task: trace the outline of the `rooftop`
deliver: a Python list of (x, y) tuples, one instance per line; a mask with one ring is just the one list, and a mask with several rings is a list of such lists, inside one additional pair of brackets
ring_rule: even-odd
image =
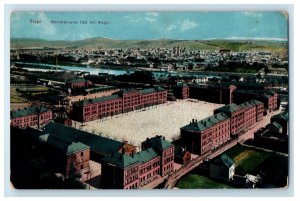
[(144, 150), (137, 153), (133, 155), (129, 155), (118, 153), (114, 153), (110, 155), (105, 157), (102, 161), (108, 163), (112, 164), (120, 168), (124, 168), (123, 169), (131, 165), (141, 163), (145, 163), (159, 156), (156, 151), (152, 148), (151, 147), (149, 148)]
[(73, 104), (83, 106), (91, 104), (103, 102), (107, 101), (121, 98), (122, 97), (117, 94), (114, 95), (106, 96), (90, 99), (86, 99), (79, 101), (78, 101)]
[(67, 83), (77, 83), (86, 82), (86, 79), (82, 77), (77, 77), (79, 78), (73, 78), (68, 80)]
[(193, 122), (181, 128), (181, 129), (185, 130), (196, 131), (203, 131), (207, 129), (208, 129), (214, 125), (227, 119), (229, 119), (229, 118), (225, 113), (221, 112), (221, 113), (216, 114), (208, 117), (202, 120)]
[(146, 149), (135, 154), (134, 153), (134, 158), (138, 160), (139, 162), (144, 163), (145, 163), (157, 157), (158, 155), (156, 151), (151, 147), (147, 149)]
[(281, 113), (273, 116), (272, 115), (271, 119), (282, 119), (286, 121), (289, 121), (289, 116), (287, 111), (285, 111)]
[(11, 119), (17, 118), (18, 117), (25, 117), (25, 116), (37, 114), (49, 111), (49, 109), (41, 105), (39, 106), (33, 106), (22, 109), (18, 109), (18, 110), (11, 111)]
[(252, 108), (256, 106), (256, 105), (249, 102), (246, 102), (239, 105), (239, 106), (246, 109)]
[(49, 134), (45, 134), (40, 136), (39, 137), (40, 141), (48, 144), (59, 149), (63, 154), (68, 155), (84, 150), (89, 149), (90, 147), (80, 142), (72, 142), (70, 143), (62, 139), (55, 136), (53, 136)]
[(152, 138), (147, 138), (146, 141), (145, 141), (141, 143), (147, 147), (147, 148), (151, 147), (158, 151), (162, 151), (172, 146), (173, 146), (170, 141), (165, 140), (165, 138), (161, 136), (158, 135)]
[[(100, 97), (91, 99), (86, 99), (79, 101), (75, 102), (74, 105), (82, 106), (91, 104), (103, 102), (120, 98), (125, 94), (132, 93), (136, 93), (136, 92), (144, 94), (152, 93), (160, 91), (164, 91), (166, 89), (156, 86), (153, 88), (149, 88), (140, 90), (132, 89), (124, 89), (114, 93), (113, 95)], [(109, 89), (111, 89), (110, 87)]]
[(227, 155), (225, 154), (220, 155), (222, 156), (218, 156), (211, 161), (215, 164), (218, 164), (223, 166), (224, 165), (228, 168), (230, 168), (233, 164), (234, 166), (234, 161)]
[(232, 104), (226, 105), (215, 110), (215, 111), (227, 113), (231, 113), (239, 110), (242, 109), (242, 108), (234, 103), (230, 103)]
[(258, 105), (264, 104), (263, 103), (255, 99), (253, 99), (247, 102), (255, 105), (257, 106)]
[(102, 159), (103, 162), (117, 166), (117, 167), (125, 169), (127, 167), (131, 165), (137, 164), (140, 163), (137, 158), (116, 152)]
[(60, 124), (53, 122), (49, 122), (43, 129), (43, 134), (48, 134), (53, 137), (60, 139), (65, 142), (70, 144), (74, 142), (76, 143), (79, 142), (89, 146), (90, 147), (92, 151), (97, 152), (103, 155), (107, 155), (117, 151), (119, 150), (123, 143), (118, 141), (99, 136), (94, 134), (90, 133), (70, 127)]

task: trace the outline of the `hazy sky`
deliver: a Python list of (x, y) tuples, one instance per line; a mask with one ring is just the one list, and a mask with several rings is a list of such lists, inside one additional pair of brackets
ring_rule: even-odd
[[(104, 37), (116, 39), (158, 39), (162, 38), (171, 39), (209, 39), (214, 38), (218, 39), (239, 38), (266, 38), (270, 39), (275, 38), (287, 39), (288, 35), (287, 20), (287, 15), (280, 12), (147, 12), (52, 12), (16, 12), (11, 14), (11, 37), (16, 38), (37, 38), (51, 40), (76, 40), (97, 37)], [(51, 23), (51, 20), (58, 21), (71, 21), (79, 24), (57, 24)], [(42, 22), (38, 24), (32, 23), (31, 20), (37, 20)], [(80, 21), (87, 21), (88, 24), (81, 24)], [(109, 24), (98, 24), (98, 21), (107, 23)], [(97, 24), (91, 24), (90, 21), (95, 21)]]

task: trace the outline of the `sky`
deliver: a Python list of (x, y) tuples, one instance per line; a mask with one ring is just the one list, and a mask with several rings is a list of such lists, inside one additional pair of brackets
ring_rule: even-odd
[[(51, 40), (80, 40), (89, 38), (100, 37), (110, 38), (120, 40), (143, 40), (166, 39), (202, 40), (211, 39), (238, 39), (242, 38), (253, 39), (281, 39), (286, 40), (288, 37), (288, 17), (286, 13), (278, 12), (214, 12), (209, 11), (205, 12), (13, 12), (11, 15), (11, 38), (33, 38)], [(53, 23), (58, 21), (67, 21), (69, 24)]]

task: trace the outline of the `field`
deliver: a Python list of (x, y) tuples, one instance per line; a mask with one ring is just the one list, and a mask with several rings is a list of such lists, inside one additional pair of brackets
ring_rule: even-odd
[(285, 186), (286, 178), (288, 174), (288, 157), (283, 155), (278, 154), (273, 152), (268, 152), (254, 149), (239, 145), (237, 145), (224, 153), (231, 157), (235, 161), (236, 165), (236, 173), (241, 175), (250, 174), (256, 175), (257, 174), (263, 174), (266, 181), (276, 186)]
[(220, 104), (216, 104), (195, 100), (180, 100), (175, 102), (169, 102), (163, 105), (160, 105), (149, 108), (144, 111), (136, 111), (118, 116), (110, 117), (106, 120), (102, 121), (98, 120), (85, 123), (82, 129), (90, 132), (114, 139), (121, 140), (121, 141), (126, 140), (130, 143), (137, 146), (148, 137), (153, 137), (156, 135), (160, 135), (165, 136), (168, 141), (179, 136), (181, 127), (188, 124), (194, 118), (199, 120), (207, 117), (213, 114), (213, 110), (224, 105)]
[(16, 87), (11, 86), (10, 89), (10, 102), (13, 103), (23, 103), (27, 101), (22, 97), (22, 94), (16, 90), (18, 88)]
[(186, 176), (185, 176), (177, 183), (176, 187), (180, 188), (181, 189), (225, 189), (234, 188), (232, 187), (218, 182), (210, 179), (206, 177), (198, 175), (198, 174), (191, 173)]

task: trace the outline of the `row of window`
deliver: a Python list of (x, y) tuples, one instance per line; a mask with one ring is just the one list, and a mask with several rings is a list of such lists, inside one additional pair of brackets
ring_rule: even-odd
[(138, 167), (136, 165), (136, 167), (129, 169), (125, 172), (125, 176), (133, 174), (137, 172), (138, 171)]
[[(112, 110), (116, 108), (120, 108), (122, 107), (122, 103), (118, 103), (118, 102), (116, 103), (112, 103), (102, 104), (98, 106), (98, 111), (103, 110), (107, 110), (105, 109), (110, 108)], [(124, 104), (124, 107), (137, 105), (141, 104), (137, 101), (129, 101)], [(86, 107), (84, 108), (84, 112), (88, 112), (92, 110), (95, 111), (97, 110), (97, 106), (92, 106), (94, 107)], [(156, 98), (155, 100), (153, 99), (147, 99), (144, 101), (142, 101), (142, 105), (143, 104), (150, 102), (156, 102)]]
[(151, 169), (152, 169), (159, 166), (160, 165), (160, 161), (158, 160), (154, 162), (153, 162), (148, 165), (147, 165), (142, 168), (141, 167), (140, 174), (144, 174), (146, 172), (151, 171)]
[(171, 156), (164, 159), (164, 164), (171, 162), (174, 160), (173, 156)]
[(172, 163), (168, 165), (164, 167), (163, 168), (164, 172), (167, 171), (171, 169), (173, 170), (173, 163)]
[(126, 179), (125, 184), (125, 185), (130, 183), (138, 179), (138, 175), (136, 174), (137, 175), (130, 176), (130, 177)]

